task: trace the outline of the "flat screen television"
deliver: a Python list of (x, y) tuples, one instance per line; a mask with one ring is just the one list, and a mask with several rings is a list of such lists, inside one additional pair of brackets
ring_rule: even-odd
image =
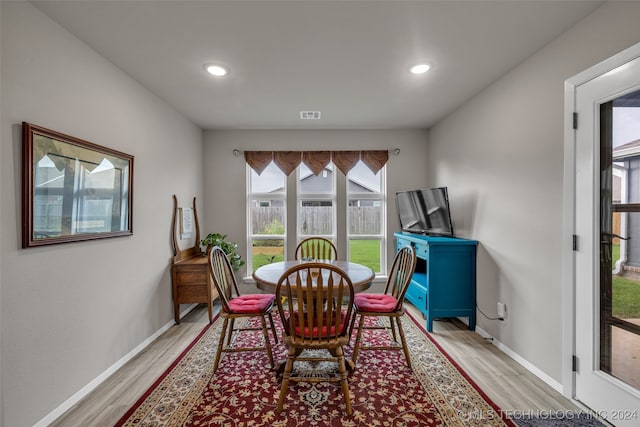
[(454, 236), (453, 228), (451, 219), (447, 187), (434, 188), (397, 192), (396, 197), (397, 207), (402, 231), (431, 235), (450, 236)]

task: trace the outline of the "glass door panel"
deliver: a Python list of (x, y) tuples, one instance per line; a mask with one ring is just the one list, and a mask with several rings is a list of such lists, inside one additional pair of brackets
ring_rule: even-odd
[(601, 104), (600, 109), (600, 284), (600, 370), (612, 375), (635, 388), (640, 388), (640, 156), (640, 90)]

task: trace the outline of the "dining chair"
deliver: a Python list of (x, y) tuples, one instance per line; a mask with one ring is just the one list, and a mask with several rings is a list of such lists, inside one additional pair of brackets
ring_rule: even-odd
[(298, 245), (295, 252), (295, 260), (305, 260), (309, 259), (314, 260), (329, 260), (333, 261), (336, 260), (338, 255), (336, 247), (333, 242), (325, 238), (319, 237), (311, 237), (302, 240)]
[[(360, 293), (355, 296), (354, 301), (355, 312), (350, 328), (350, 337), (353, 330), (355, 319), (359, 314), (359, 322), (356, 340), (353, 351), (352, 360), (355, 365), (360, 350), (403, 350), (408, 367), (412, 370), (409, 352), (400, 318), (404, 315), (403, 304), (406, 292), (416, 266), (416, 258), (415, 249), (408, 245), (401, 248), (396, 254), (385, 287), (384, 293)], [(394, 344), (384, 346), (362, 345), (362, 339), (364, 329), (378, 329), (391, 330)], [(366, 317), (388, 317), (390, 326), (376, 324), (376, 325), (365, 326)], [(397, 345), (396, 324), (402, 345)]]
[[(240, 294), (232, 267), (226, 254), (218, 245), (209, 250), (209, 269), (221, 302), (221, 316), (224, 320), (218, 344), (213, 370), (217, 370), (222, 353), (229, 352), (254, 351), (266, 350), (272, 368), (274, 367), (274, 363), (271, 345), (268, 332), (269, 327), (271, 329), (275, 343), (278, 343), (277, 335), (273, 320), (272, 311), (274, 305), (275, 295), (271, 294)], [(262, 330), (264, 339), (264, 346), (246, 347), (236, 347), (231, 345), (233, 333)], [(260, 318), (261, 327), (246, 326), (242, 325), (236, 328), (234, 323), (237, 318)], [(270, 324), (268, 329), (266, 321), (267, 317)], [(226, 335), (226, 346), (224, 343)]]
[[(288, 351), (276, 413), (281, 413), (290, 381), (315, 383), (322, 382), (340, 382), (348, 415), (352, 415), (351, 402), (347, 378), (347, 371), (343, 348), (348, 342), (348, 332), (353, 311), (354, 292), (352, 282), (343, 270), (333, 265), (319, 262), (310, 262), (293, 266), (282, 275), (276, 287), (276, 300), (279, 314), (283, 324), (282, 342), (288, 347)], [(305, 376), (292, 374), (294, 363), (300, 361), (332, 361), (338, 364), (339, 376)], [(327, 350), (309, 353), (302, 350)]]

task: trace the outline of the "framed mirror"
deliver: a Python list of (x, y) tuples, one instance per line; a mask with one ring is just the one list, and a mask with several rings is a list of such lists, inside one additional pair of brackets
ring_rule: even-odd
[(132, 235), (133, 171), (133, 156), (104, 147), (28, 123), (23, 122), (23, 197), (22, 248), (114, 237)]

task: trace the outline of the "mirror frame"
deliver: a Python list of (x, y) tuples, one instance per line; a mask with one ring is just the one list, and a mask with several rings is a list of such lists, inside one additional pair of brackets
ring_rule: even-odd
[[(22, 122), (23, 150), (22, 203), (22, 248), (26, 248), (65, 243), (133, 235), (132, 223), (133, 215), (133, 167), (134, 157), (130, 155), (26, 122)], [(126, 229), (118, 231), (69, 232), (49, 237), (43, 237), (35, 238), (34, 219), (36, 164), (33, 157), (37, 151), (33, 148), (37, 135), (54, 140), (63, 148), (66, 144), (73, 147), (68, 147), (70, 152), (86, 152), (97, 157), (101, 155), (117, 160), (117, 164), (124, 164), (127, 170), (120, 179), (121, 188), (125, 187), (127, 208), (123, 208), (120, 215), (116, 216), (112, 214), (111, 219), (122, 217), (126, 218)], [(97, 165), (97, 163), (75, 157), (62, 156), (68, 159), (88, 164)], [(63, 196), (69, 192), (74, 195), (76, 185), (71, 185), (67, 189), (63, 183), (62, 190)], [(74, 222), (70, 218), (68, 222), (73, 224), (77, 227), (80, 220)], [(65, 219), (61, 213), (60, 218), (61, 224)]]

